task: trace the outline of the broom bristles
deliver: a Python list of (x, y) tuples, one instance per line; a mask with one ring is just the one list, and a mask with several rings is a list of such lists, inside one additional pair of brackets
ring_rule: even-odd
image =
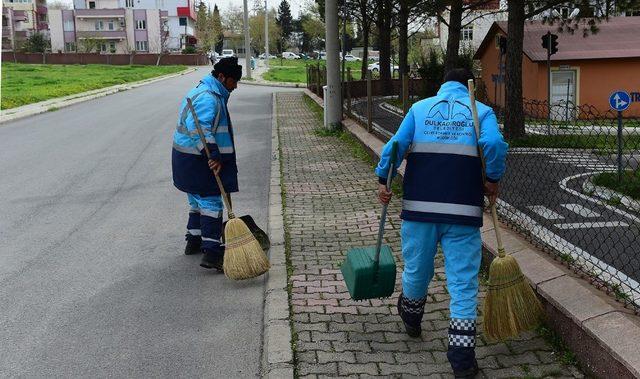
[(530, 330), (539, 324), (542, 314), (542, 305), (531, 287), (526, 281), (516, 260), (511, 256), (507, 255), (494, 259), (490, 266), (488, 290), (484, 302), (484, 333), (491, 340), (503, 340), (514, 337), (525, 331)]
[(224, 274), (229, 278), (235, 280), (242, 280), (256, 277), (263, 274), (269, 270), (270, 264), (266, 255), (258, 242), (244, 222), (238, 218), (234, 218), (227, 221), (225, 228), (225, 250), (223, 266)]

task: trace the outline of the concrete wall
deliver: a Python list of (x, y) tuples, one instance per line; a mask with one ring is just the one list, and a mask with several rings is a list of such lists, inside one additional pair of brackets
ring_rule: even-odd
[(63, 23), (62, 10), (57, 9), (53, 9), (48, 11), (50, 34), (51, 44), (51, 48), (52, 52), (60, 51), (64, 52), (64, 40)]

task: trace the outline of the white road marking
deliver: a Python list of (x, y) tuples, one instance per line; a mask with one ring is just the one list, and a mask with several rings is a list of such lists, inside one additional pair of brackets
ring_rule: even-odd
[(498, 198), (498, 212), (503, 216), (510, 220), (540, 241), (559, 253), (569, 255), (574, 259), (576, 264), (584, 269), (584, 270), (613, 285), (618, 285), (623, 292), (629, 295), (630, 299), (636, 304), (640, 304), (640, 293), (638, 289), (640, 285), (637, 281), (631, 278), (616, 268), (611, 266), (557, 235), (511, 205)]
[(567, 204), (561, 204), (561, 206), (567, 209), (584, 217), (599, 217), (602, 215), (601, 214), (597, 212), (583, 206), (579, 204), (571, 203)]
[(615, 221), (611, 222), (593, 222), (571, 223), (562, 223), (554, 224), (555, 227), (566, 230), (569, 229), (585, 229), (592, 228), (615, 227), (628, 227), (629, 225), (622, 221)]
[(528, 208), (542, 217), (548, 220), (561, 220), (565, 218), (561, 215), (544, 206), (540, 205), (536, 205), (534, 206), (529, 206)]

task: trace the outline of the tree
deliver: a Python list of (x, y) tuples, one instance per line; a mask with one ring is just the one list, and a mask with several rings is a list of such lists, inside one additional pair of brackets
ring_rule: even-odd
[(278, 10), (278, 14), (276, 20), (281, 29), (282, 33), (282, 37), (285, 39), (289, 38), (293, 30), (293, 18), (291, 14), (290, 6), (287, 0), (282, 0), (279, 6)]
[(50, 46), (50, 42), (45, 37), (43, 33), (36, 32), (27, 38), (26, 42), (23, 46), (23, 50), (27, 52), (34, 53), (45, 53)]
[(222, 14), (222, 24), (224, 29), (232, 34), (236, 34), (239, 35), (243, 33), (243, 26), (244, 22), (243, 17), (243, 10), (238, 6), (231, 6), (227, 11)]
[(209, 11), (207, 6), (204, 1), (200, 1), (197, 5), (196, 15), (195, 32), (199, 47), (209, 50), (212, 46), (211, 32), (209, 26)]
[[(255, 51), (263, 51), (265, 43), (264, 37), (265, 23), (264, 11), (251, 17), (249, 21), (251, 48)], [(269, 22), (268, 26), (269, 32), (269, 51), (276, 51), (281, 37), (281, 30), (275, 19), (276, 13), (274, 9), (269, 10)]]
[(169, 28), (166, 21), (160, 24), (161, 29), (158, 37), (151, 41), (150, 42), (150, 51), (154, 51), (156, 55), (156, 66), (160, 65), (161, 58), (169, 52), (168, 46), (169, 36)]
[(93, 38), (84, 38), (79, 41), (78, 46), (78, 51), (84, 53), (90, 53), (94, 51), (95, 50), (97, 50), (100, 45), (101, 41), (99, 39)]
[(357, 20), (360, 28), (363, 48), (361, 71), (361, 78), (365, 78), (368, 70), (368, 48), (370, 44), (370, 36), (373, 17), (372, 10), (376, 8), (374, 6), (375, 0), (351, 0), (347, 2), (347, 7), (353, 10), (351, 13)]
[(57, 1), (49, 2), (47, 4), (47, 8), (50, 9), (54, 9), (67, 10), (71, 9), (71, 6), (68, 4), (59, 0), (55, 0)]
[(219, 10), (216, 3), (213, 12), (210, 18), (209, 17), (211, 31), (214, 43), (214, 50), (220, 54), (223, 47), (224, 35), (224, 29), (223, 28)]
[(391, 68), (391, 42), (392, 38), (391, 34), (394, 15), (392, 1), (390, 0), (376, 0), (377, 13), (374, 21), (378, 30), (378, 36), (380, 57), (379, 61), (380, 71), (380, 78), (384, 80), (390, 80), (392, 75)]
[(598, 24), (607, 18), (611, 14), (633, 8), (637, 6), (637, 0), (627, 0), (590, 2), (591, 11), (586, 15), (578, 13), (574, 19), (562, 19), (559, 14), (550, 11), (560, 5), (564, 7), (568, 6), (572, 9), (584, 6), (584, 0), (569, 2), (561, 0), (549, 0), (545, 1), (529, 0), (508, 0), (508, 26), (505, 79), (506, 83), (505, 122), (505, 134), (507, 138), (520, 138), (525, 136), (525, 130), (522, 97), (522, 63), (524, 28), (526, 20), (536, 17), (541, 18), (543, 22), (552, 25), (558, 24), (558, 32), (576, 33), (579, 29), (585, 37), (598, 31)]

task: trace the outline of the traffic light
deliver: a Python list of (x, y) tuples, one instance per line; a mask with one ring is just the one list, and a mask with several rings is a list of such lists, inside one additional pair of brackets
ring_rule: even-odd
[[(557, 43), (558, 36), (555, 34), (547, 33), (541, 37), (542, 41), (542, 46), (543, 48), (548, 50), (549, 51), (549, 55), (552, 55), (558, 52), (558, 41)], [(551, 42), (550, 46), (549, 42)]]

